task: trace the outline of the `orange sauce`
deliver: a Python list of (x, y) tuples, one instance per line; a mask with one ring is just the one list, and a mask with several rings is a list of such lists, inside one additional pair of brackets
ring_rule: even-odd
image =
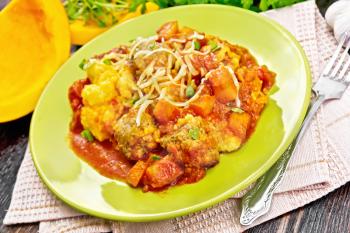
[(124, 155), (115, 149), (111, 142), (107, 141), (99, 142), (96, 140), (91, 143), (89, 142), (79, 134), (71, 132), (70, 139), (71, 147), (76, 154), (81, 158), (88, 163), (102, 175), (114, 179), (125, 180), (130, 169), (132, 165), (124, 156)]

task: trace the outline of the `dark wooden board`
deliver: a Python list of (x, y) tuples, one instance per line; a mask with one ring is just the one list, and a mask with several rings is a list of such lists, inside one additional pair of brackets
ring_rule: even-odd
[[(304, 207), (291, 212), (246, 231), (249, 233), (270, 233), (275, 232), (284, 233), (296, 232), (311, 233), (317, 232), (342, 233), (350, 233), (350, 182), (342, 187), (328, 195)], [(10, 203), (13, 187), (16, 179), (16, 175), (24, 154), (28, 140), (28, 134), (31, 114), (18, 120), (8, 123), (0, 124), (0, 219), (1, 223), (0, 228), (0, 233), (36, 233), (38, 230), (38, 224), (24, 224), (7, 227), (1, 224), (6, 212)], [(322, 0), (317, 0), (317, 3), (323, 14), (332, 1)], [(0, 0), (0, 9), (3, 7), (8, 0)]]

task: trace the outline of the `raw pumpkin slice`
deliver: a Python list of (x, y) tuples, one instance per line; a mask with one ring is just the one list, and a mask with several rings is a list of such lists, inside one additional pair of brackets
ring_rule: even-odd
[(12, 0), (0, 13), (0, 118), (0, 122), (4, 122), (16, 119), (27, 114), (33, 110), (40, 94), (47, 82), (53, 75), (63, 62), (69, 57), (70, 51), (70, 43), (69, 24), (62, 3), (58, 0)]

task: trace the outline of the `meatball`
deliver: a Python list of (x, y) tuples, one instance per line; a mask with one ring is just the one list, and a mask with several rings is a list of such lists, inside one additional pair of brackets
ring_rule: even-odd
[(148, 152), (153, 149), (157, 148), (160, 136), (159, 129), (157, 128), (151, 115), (145, 112), (141, 118), (141, 125), (139, 126), (136, 125), (136, 121), (137, 109), (131, 109), (128, 113), (122, 116), (117, 122), (114, 127), (114, 137), (117, 142), (118, 148), (128, 159), (133, 160), (146, 160), (148, 157)]
[(183, 161), (185, 165), (195, 167), (202, 167), (204, 168), (213, 166), (219, 162), (219, 154), (217, 146), (217, 139), (213, 135), (215, 129), (211, 123), (207, 121), (200, 117), (195, 117), (189, 114), (183, 118), (179, 119), (175, 126), (174, 125), (174, 130), (168, 133), (161, 138), (161, 145), (168, 150), (168, 152), (175, 155), (179, 159)]

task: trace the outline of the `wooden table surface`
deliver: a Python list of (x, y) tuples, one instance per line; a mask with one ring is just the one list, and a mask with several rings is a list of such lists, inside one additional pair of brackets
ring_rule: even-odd
[[(350, 233), (350, 183), (344, 186), (324, 197), (304, 207), (291, 212), (253, 228), (248, 231), (249, 233), (292, 232), (311, 232)], [(25, 224), (13, 226), (6, 226), (2, 225), (2, 221), (9, 206), (12, 192), (16, 178), (17, 172), (24, 155), (28, 140), (28, 133), (31, 116), (30, 114), (18, 120), (8, 123), (0, 124), (0, 219), (1, 223), (0, 230), (1, 233), (12, 232), (24, 232), (33, 233), (38, 231), (38, 224)], [(321, 11), (324, 12), (332, 1), (322, 0), (318, 0), (317, 3)], [(0, 9), (4, 4), (6, 0), (0, 0)]]

